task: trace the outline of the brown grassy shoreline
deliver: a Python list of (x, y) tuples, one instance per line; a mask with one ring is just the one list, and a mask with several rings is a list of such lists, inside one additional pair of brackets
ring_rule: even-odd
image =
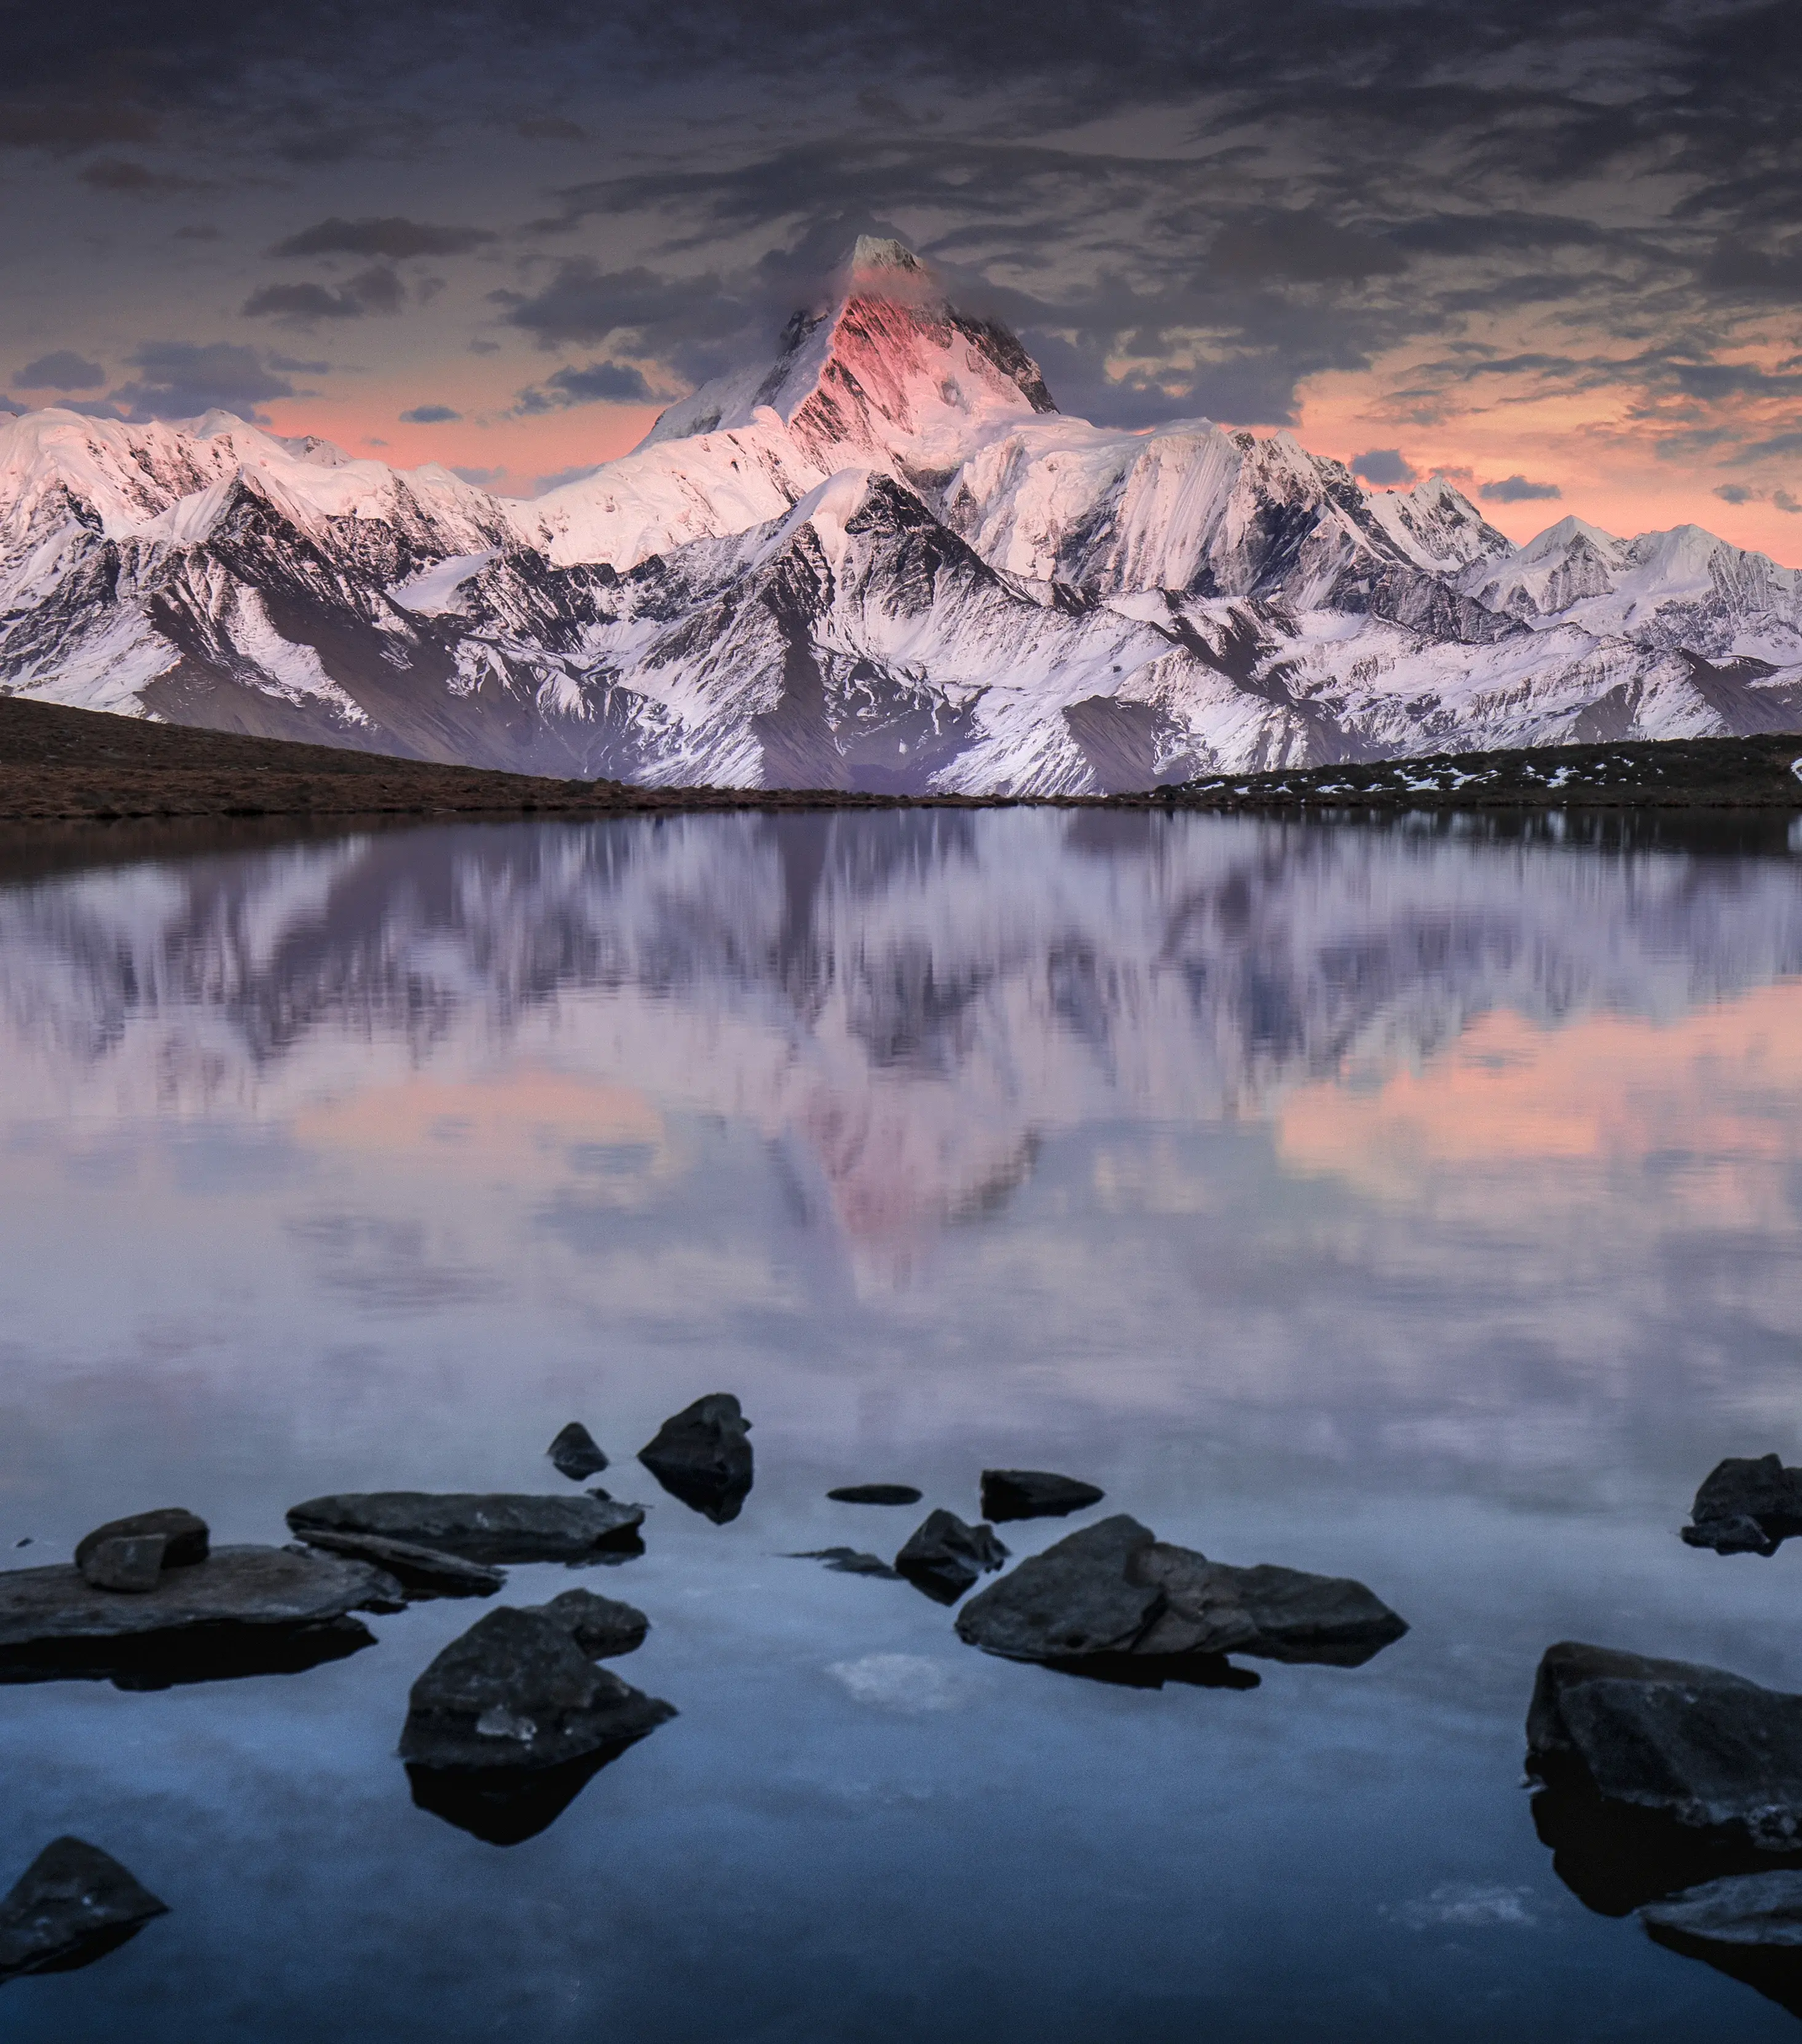
[(1615, 743), (1370, 763), (1201, 779), (1140, 793), (1066, 797), (899, 796), (859, 791), (640, 787), (619, 782), (544, 778), (165, 724), (0, 696), (0, 822), (16, 824), (227, 819), (554, 816), (575, 817), (713, 811), (1014, 807), (1178, 809), (1268, 815), (1481, 809), (1802, 809), (1802, 781), (1795, 771), (1802, 735)]

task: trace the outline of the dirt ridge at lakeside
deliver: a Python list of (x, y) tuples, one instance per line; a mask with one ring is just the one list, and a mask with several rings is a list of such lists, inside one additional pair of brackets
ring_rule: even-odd
[(617, 782), (551, 779), (177, 725), (0, 696), (0, 821), (14, 823), (196, 818), (554, 814), (573, 816), (731, 809), (1049, 807), (1198, 809), (1234, 814), (1465, 809), (1802, 809), (1802, 734), (1616, 743), (1423, 757), (1201, 778), (1145, 791), (1100, 796), (898, 795), (862, 790), (640, 786)]

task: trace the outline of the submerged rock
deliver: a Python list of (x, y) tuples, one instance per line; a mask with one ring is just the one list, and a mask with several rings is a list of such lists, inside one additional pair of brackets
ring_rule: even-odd
[(546, 1561), (601, 1561), (642, 1551), (636, 1534), (644, 1516), (643, 1507), (588, 1496), (394, 1492), (332, 1495), (307, 1500), (287, 1512), (287, 1523), (302, 1540), (317, 1531), (377, 1535), (490, 1564)]
[(72, 1677), (111, 1679), (121, 1687), (147, 1688), (254, 1673), (298, 1670), (374, 1643), (368, 1630), (348, 1616), (354, 1611), (398, 1611), (405, 1601), (394, 1579), (361, 1562), (265, 1546), (217, 1549), (205, 1562), (163, 1571), (153, 1589), (122, 1594), (95, 1588), (71, 1565), (0, 1572), (0, 1681), (29, 1681)]
[(955, 1603), (985, 1573), (1000, 1568), (1009, 1553), (986, 1523), (971, 1527), (949, 1511), (941, 1508), (932, 1511), (896, 1555), (894, 1570), (939, 1602)]
[(1757, 1458), (1727, 1458), (1719, 1462), (1700, 1486), (1692, 1508), (1692, 1524), (1681, 1530), (1685, 1543), (1722, 1553), (1756, 1552), (1769, 1557), (1785, 1539), (1802, 1532), (1802, 1469), (1785, 1467), (1775, 1452)]
[(1131, 1516), (1120, 1513), (1083, 1529), (1024, 1562), (959, 1612), (956, 1629), (966, 1642), (1005, 1658), (1059, 1665), (1126, 1656), (1147, 1663), (1206, 1662), (1235, 1652), (1287, 1661), (1357, 1666), (1406, 1632), (1406, 1623), (1361, 1583), (1263, 1565), (1247, 1568), (1213, 1563), (1198, 1553), (1163, 1542)]
[(75, 1550), (74, 1561), (77, 1568), (83, 1568), (102, 1543), (117, 1539), (161, 1537), (164, 1543), (160, 1566), (165, 1568), (179, 1568), (206, 1562), (209, 1553), (209, 1530), (206, 1522), (195, 1514), (182, 1508), (163, 1508), (133, 1515), (102, 1524), (83, 1537)]
[(561, 1429), (546, 1452), (559, 1473), (578, 1482), (605, 1470), (609, 1466), (608, 1458), (584, 1425), (573, 1420)]
[(593, 1660), (614, 1658), (635, 1651), (643, 1642), (650, 1628), (645, 1614), (623, 1601), (605, 1598), (579, 1587), (561, 1593), (539, 1608), (567, 1631), (580, 1650)]
[(1721, 1879), (1640, 1909), (1641, 1923), (1654, 1941), (1684, 1956), (1698, 1959), (1755, 1988), (1795, 2015), (1802, 2015), (1802, 1870), (1788, 1869)]
[(1528, 1773), (1552, 1787), (1585, 1790), (1602, 1802), (1662, 1815), (1692, 1834), (1707, 1833), (1762, 1853), (1792, 1854), (1802, 1848), (1802, 1696), (1773, 1691), (1719, 1669), (1567, 1642), (1552, 1646), (1542, 1658), (1527, 1722)]
[(843, 1486), (832, 1489), (826, 1494), (830, 1500), (875, 1506), (901, 1506), (920, 1502), (923, 1494), (919, 1489), (905, 1484), (874, 1483)]
[(86, 1545), (86, 1552), (78, 1566), (84, 1579), (92, 1588), (129, 1593), (156, 1589), (160, 1579), (167, 1542), (161, 1535), (113, 1536)]
[(494, 1594), (504, 1586), (506, 1578), (501, 1570), (440, 1550), (376, 1535), (342, 1532), (314, 1527), (302, 1531), (298, 1538), (307, 1548), (368, 1562), (397, 1581), (409, 1601)]
[(0, 1903), (0, 1980), (36, 1972), (72, 1970), (91, 1963), (129, 1939), (149, 1920), (167, 1911), (167, 1907), (106, 1852), (72, 1836), (63, 1836), (44, 1848)]
[(550, 1769), (622, 1750), (675, 1714), (670, 1704), (640, 1692), (594, 1663), (576, 1641), (574, 1626), (548, 1610), (503, 1607), (490, 1612), (436, 1658), (413, 1685), (400, 1747), (401, 1758), (412, 1767), (483, 1773)]
[(981, 1475), (981, 1509), (985, 1520), (1001, 1523), (1050, 1516), (1064, 1516), (1102, 1500), (1105, 1493), (1092, 1485), (1050, 1472), (1016, 1470), (985, 1470)]
[(732, 1394), (709, 1394), (665, 1421), (653, 1440), (640, 1450), (638, 1458), (667, 1492), (718, 1524), (736, 1520), (753, 1485), (753, 1451), (747, 1437), (751, 1423), (743, 1417), (738, 1399)]
[(831, 1571), (897, 1580), (900, 1572), (881, 1560), (879, 1557), (840, 1545), (816, 1550), (799, 1550), (784, 1558), (820, 1559)]

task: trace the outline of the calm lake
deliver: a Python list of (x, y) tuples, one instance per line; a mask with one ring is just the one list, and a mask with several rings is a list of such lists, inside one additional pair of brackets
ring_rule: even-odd
[[(1551, 828), (1312, 826), (1184, 816), (1035, 811), (753, 816), (430, 827), (305, 839), (75, 836), (0, 855), (0, 1543), (8, 1566), (62, 1559), (95, 1523), (152, 1505), (191, 1506), (224, 1541), (282, 1541), (286, 1506), (321, 1492), (382, 1489), (566, 1492), (544, 1450), (565, 1421), (583, 1420), (613, 1459), (603, 1482), (648, 1511), (644, 1557), (605, 1571), (516, 1567), (501, 1600), (532, 1604), (579, 1581), (642, 1607), (652, 1631), (614, 1670), (680, 1713), (608, 1767), (538, 1836), (499, 1847), (413, 1805), (395, 1748), (413, 1680), (486, 1606), (436, 1602), (370, 1620), (378, 1646), (311, 1671), (135, 1693), (83, 1681), (0, 1688), (5, 1887), (50, 1838), (73, 1831), (119, 1858), (171, 1911), (95, 1965), (0, 1988), (0, 2022), (21, 2044), (634, 2038), (656, 2044), (1110, 2044), (1790, 2038), (1794, 2016), (1580, 1900), (1556, 1873), (1522, 1784), (1523, 1720), (1540, 1652), (1565, 1637), (1707, 1662), (1802, 1690), (1802, 1549), (1723, 1559), (1677, 1540), (1696, 1482), (1723, 1454), (1802, 1454), (1802, 859), (1775, 843), (1589, 843)], [(890, 1556), (931, 1505), (976, 1519), (978, 1473), (993, 1464), (1056, 1470), (1104, 1486), (1107, 1504), (1211, 1557), (1358, 1577), (1412, 1628), (1361, 1669), (1248, 1662), (1256, 1688), (1128, 1689), (983, 1656), (910, 1584), (833, 1573), (791, 1552), (843, 1543)], [(756, 1484), (737, 1520), (717, 1527), (664, 1493), (632, 1458), (667, 1414), (710, 1391), (736, 1392), (753, 1424)], [(828, 1503), (832, 1485), (912, 1482), (925, 1502), (899, 1511)], [(1088, 1520), (1003, 1527), (1016, 1556)]]

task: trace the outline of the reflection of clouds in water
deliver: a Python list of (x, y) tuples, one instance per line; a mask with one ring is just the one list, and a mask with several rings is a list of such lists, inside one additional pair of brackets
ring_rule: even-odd
[(829, 1665), (826, 1670), (859, 1703), (909, 1714), (920, 1714), (954, 1708), (961, 1700), (962, 1683), (946, 1665), (924, 1657), (898, 1653), (878, 1653)]
[(505, 1293), (499, 1278), (485, 1269), (454, 1233), (416, 1222), (347, 1213), (311, 1216), (290, 1222), (289, 1232), (311, 1253), (318, 1281), (370, 1308), (411, 1311), (465, 1305)]
[(1530, 1904), (1533, 1890), (1522, 1887), (1489, 1887), (1449, 1883), (1434, 1888), (1427, 1896), (1385, 1908), (1383, 1914), (1412, 1929), (1506, 1927), (1532, 1927), (1539, 1920)]

